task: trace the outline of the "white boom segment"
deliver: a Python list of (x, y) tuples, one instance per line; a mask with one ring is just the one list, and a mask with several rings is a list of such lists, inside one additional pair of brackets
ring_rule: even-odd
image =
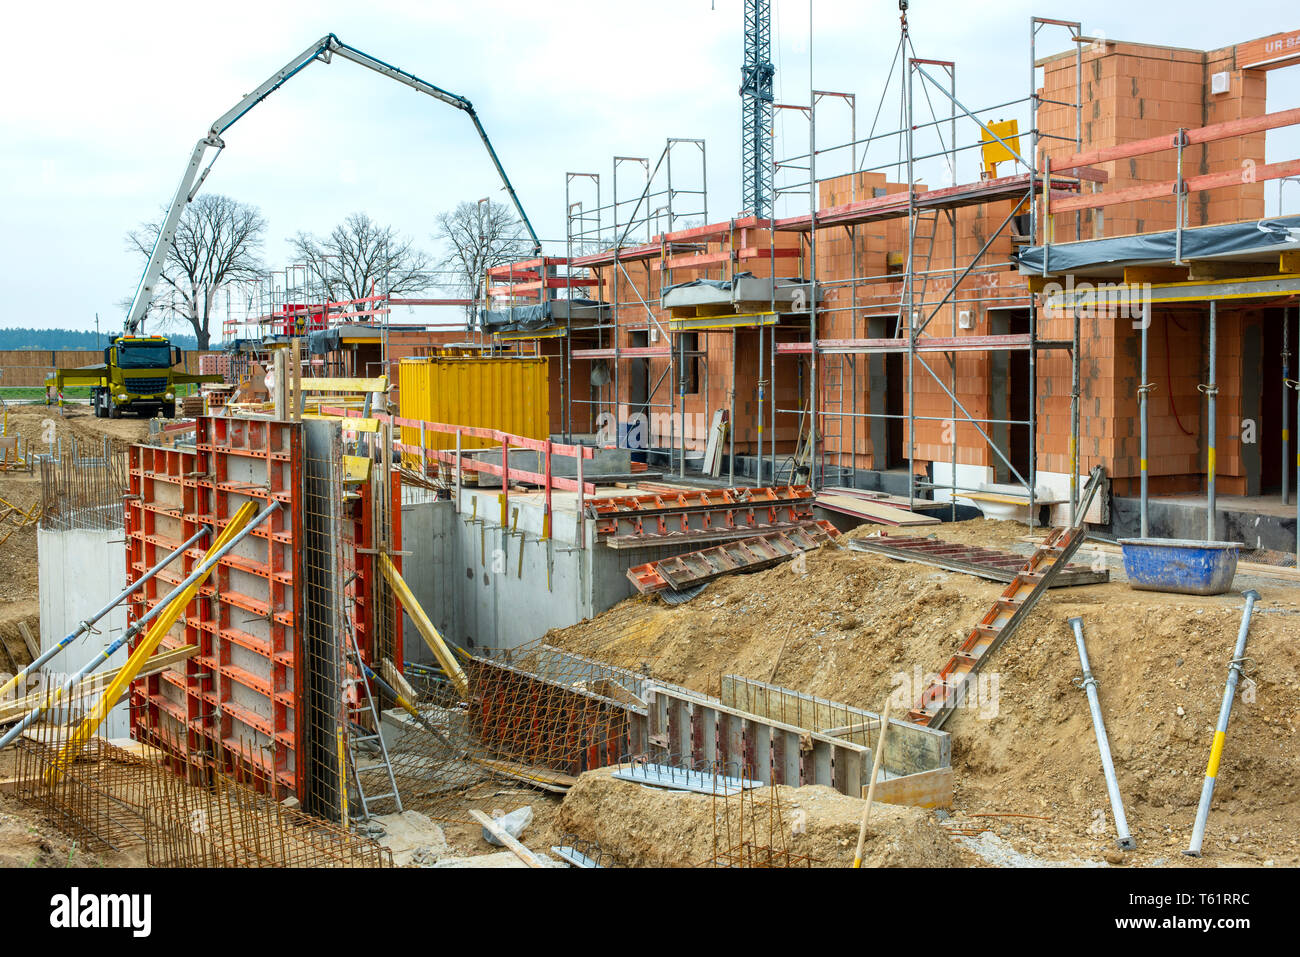
[(335, 54), (397, 81), (467, 113), (471, 119), (515, 208), (534, 243), (534, 254), (540, 254), (540, 243), (470, 101), (436, 86), (344, 43), (331, 33), (311, 45), (215, 121), (205, 135), (196, 143), (188, 164), (166, 213), (124, 323), (124, 329), (129, 334), (136, 332), (151, 301), (185, 207), (197, 194), (211, 166), (198, 173), (209, 147), (221, 150), (225, 145), (222, 134), (246, 113), (313, 61), (330, 62), (331, 56)]

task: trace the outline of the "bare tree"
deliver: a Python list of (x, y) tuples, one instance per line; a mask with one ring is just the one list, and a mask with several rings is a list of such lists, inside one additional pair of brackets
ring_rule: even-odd
[(290, 242), (296, 255), (309, 271), (313, 284), (324, 290), (331, 302), (363, 299), (378, 293), (400, 293), (421, 290), (431, 285), (430, 257), (396, 232), (395, 228), (376, 224), (364, 212), (351, 214), (324, 239), (300, 231)]
[(440, 268), (452, 276), (455, 289), (472, 302), (466, 307), (468, 324), (472, 325), (484, 296), (484, 279), (487, 269), (506, 264), (516, 257), (524, 233), (522, 224), (507, 205), (490, 200), (475, 203), (461, 202), (454, 209), (438, 214), (436, 237), (449, 252), (439, 264)]
[[(164, 295), (158, 295), (149, 305), (147, 314), (164, 319), (183, 319), (192, 327), (200, 350), (208, 349), (210, 340), (210, 324), (218, 290), (227, 283), (258, 277), (262, 269), (259, 252), (267, 223), (258, 208), (219, 194), (204, 194), (187, 206), (177, 229), (174, 244), (165, 261), (161, 277)], [(128, 247), (148, 259), (160, 228), (157, 223), (150, 223), (128, 233)]]

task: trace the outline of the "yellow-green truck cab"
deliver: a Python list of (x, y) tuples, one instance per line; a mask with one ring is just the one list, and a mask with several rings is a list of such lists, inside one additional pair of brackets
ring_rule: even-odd
[(196, 375), (173, 369), (185, 359), (182, 349), (172, 346), (166, 337), (121, 335), (104, 350), (104, 363), (70, 369), (57, 370), (46, 378), (47, 390), (54, 389), (62, 406), (64, 388), (71, 386), (90, 386), (91, 403), (97, 417), (120, 418), (125, 411), (148, 417), (161, 413), (166, 418), (174, 418), (177, 386), (185, 384), (223, 381), (220, 375)]

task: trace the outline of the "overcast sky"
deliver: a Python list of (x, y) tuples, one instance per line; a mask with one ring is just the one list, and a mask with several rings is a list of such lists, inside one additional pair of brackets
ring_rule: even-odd
[[(195, 142), (213, 121), (305, 47), (327, 32), (473, 102), (539, 234), (547, 241), (565, 236), (565, 171), (600, 172), (608, 191), (612, 155), (658, 157), (667, 136), (707, 139), (709, 220), (725, 219), (739, 209), (739, 67), (742, 56), (742, 0), (506, 2), (306, 2), (24, 3), (8, 7), (0, 105), (0, 325), (94, 328), (96, 311), (105, 330), (121, 326), (120, 300), (134, 290), (142, 264), (124, 248), (124, 231), (155, 215), (173, 192)], [(258, 205), (271, 224), (263, 256), (272, 268), (292, 261), (286, 238), (298, 231), (326, 232), (350, 212), (362, 210), (432, 248), (433, 217), (462, 200), (505, 196), (468, 119), (462, 113), (351, 63), (313, 64), (227, 131), (225, 149), (203, 188)], [(1083, 21), (1085, 34), (1206, 49), (1297, 27), (1293, 6), (1270, 0), (1237, 0), (1226, 36), (1221, 2), (972, 3), (968, 0), (913, 0), (909, 17), (918, 56), (958, 61), (958, 97), (973, 109), (1026, 96), (1029, 79), (1028, 21), (1031, 14)], [(812, 44), (815, 88), (858, 93), (858, 135), (869, 129), (899, 38), (896, 0), (813, 0)], [(809, 100), (809, 0), (773, 0), (777, 99), (796, 104)], [(1270, 111), (1300, 105), (1300, 67), (1270, 73)], [(796, 114), (782, 115), (777, 127), (779, 157), (806, 151), (808, 125)], [(819, 147), (848, 139), (847, 111), (830, 102), (818, 111)], [(1300, 155), (1296, 136), (1269, 136), (1268, 161)], [(1064, 31), (1045, 31), (1039, 55), (1067, 48)], [(1300, 183), (1288, 187), (1283, 211), (1300, 211)], [(896, 85), (887, 96), (884, 114), (897, 113)], [(791, 199), (778, 211), (803, 212), (808, 203)], [(677, 186), (691, 174), (674, 165)], [(620, 196), (633, 175), (623, 166)], [(1278, 187), (1267, 186), (1272, 211)]]

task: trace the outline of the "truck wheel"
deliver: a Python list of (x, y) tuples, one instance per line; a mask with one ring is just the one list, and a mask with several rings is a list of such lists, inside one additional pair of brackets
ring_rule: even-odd
[(108, 405), (108, 416), (112, 419), (120, 419), (122, 416), (122, 409), (110, 396), (107, 403)]
[(91, 392), (91, 401), (94, 414), (96, 418), (103, 418), (105, 414), (102, 394), (100, 389), (94, 388)]
[(176, 410), (175, 403), (173, 402), (167, 402), (162, 407), (162, 414), (165, 419), (174, 419)]

